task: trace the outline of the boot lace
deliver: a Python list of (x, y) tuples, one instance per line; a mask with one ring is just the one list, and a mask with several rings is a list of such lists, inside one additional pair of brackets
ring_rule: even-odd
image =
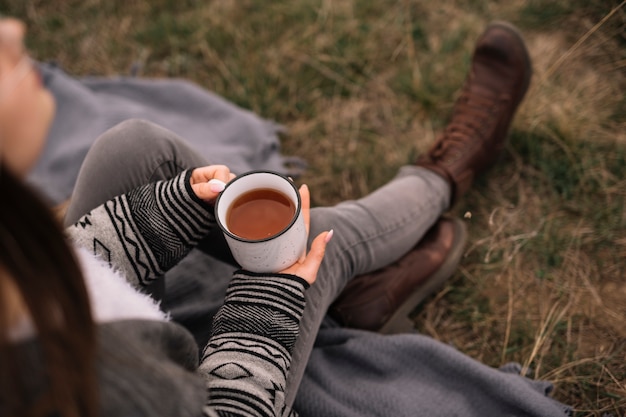
[(465, 148), (477, 142), (483, 143), (487, 139), (486, 136), (497, 121), (497, 116), (502, 105), (511, 99), (506, 93), (500, 96), (483, 88), (470, 90), (467, 82), (459, 98), (455, 104), (451, 121), (444, 131), (436, 146), (432, 149), (430, 156), (433, 160), (448, 163), (454, 162), (463, 156)]

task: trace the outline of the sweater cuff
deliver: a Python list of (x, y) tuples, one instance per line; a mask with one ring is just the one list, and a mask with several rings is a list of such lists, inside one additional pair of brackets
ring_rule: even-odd
[(177, 263), (198, 243), (209, 233), (214, 221), (213, 209), (196, 197), (189, 183), (192, 170), (186, 170), (169, 180), (160, 181), (137, 188), (125, 195), (134, 225), (158, 263), (159, 267), (155, 272), (161, 274), (168, 270)]
[(157, 244), (160, 240), (168, 246), (182, 244), (187, 247), (192, 247), (208, 234), (215, 220), (213, 210), (196, 196), (189, 183), (192, 170), (186, 170), (169, 180), (160, 181), (135, 189), (127, 194), (130, 211), (142, 234)]
[(201, 199), (196, 195), (191, 184), (191, 178), (193, 171), (197, 168), (190, 168), (179, 175), (184, 175), (184, 185), (186, 193), (189, 197), (192, 200), (203, 209), (208, 212), (213, 222), (215, 222), (214, 212), (214, 208), (212, 205)]
[(190, 180), (193, 170), (189, 168), (170, 180), (158, 182), (156, 185), (156, 193), (160, 208), (166, 218), (171, 219), (174, 226), (181, 225), (187, 227), (180, 229), (189, 241), (199, 240), (197, 233), (200, 238), (204, 237), (211, 227), (215, 222), (214, 211), (210, 205), (196, 196), (191, 185)]

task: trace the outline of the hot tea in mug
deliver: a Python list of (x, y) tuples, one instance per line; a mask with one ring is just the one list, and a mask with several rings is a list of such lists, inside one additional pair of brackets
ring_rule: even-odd
[(256, 240), (268, 238), (281, 232), (291, 223), (296, 211), (296, 207), (293, 201), (279, 191), (266, 188), (249, 191), (237, 197), (231, 205), (226, 216), (226, 222), (230, 232), (245, 239)]
[(294, 183), (287, 176), (271, 171), (252, 171), (241, 174), (228, 183), (218, 197), (215, 204), (215, 218), (237, 263), (244, 269), (254, 272), (279, 272), (292, 265), (306, 253), (307, 234), (300, 194)]

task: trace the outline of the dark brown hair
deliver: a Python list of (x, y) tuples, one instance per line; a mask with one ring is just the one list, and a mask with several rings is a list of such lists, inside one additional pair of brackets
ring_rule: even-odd
[(33, 393), (28, 393), (24, 381), (29, 377), (24, 375), (22, 353), (15, 343), (9, 339), (8, 310), (4, 308), (6, 295), (0, 284), (0, 410), (4, 409), (9, 416), (29, 416), (96, 417), (98, 408), (95, 362), (96, 338), (87, 293), (80, 269), (59, 225), (46, 205), (38, 195), (8, 170), (0, 160), (0, 268), (3, 273), (0, 279), (11, 280), (21, 296), (34, 326), (43, 364), (41, 371), (44, 379), (44, 389), (33, 398)]

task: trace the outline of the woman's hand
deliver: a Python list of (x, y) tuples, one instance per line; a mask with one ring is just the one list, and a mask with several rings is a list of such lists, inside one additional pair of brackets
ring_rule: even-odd
[(224, 188), (225, 184), (232, 180), (235, 176), (226, 165), (211, 165), (205, 167), (197, 168), (193, 170), (190, 180), (192, 189), (198, 198), (210, 203), (214, 202), (218, 195)]
[[(326, 246), (333, 236), (333, 230), (320, 233), (313, 241), (309, 253), (304, 256), (291, 266), (280, 273), (295, 275), (301, 277), (311, 285), (315, 282), (319, 268), (324, 257)], [(305, 221), (307, 236), (309, 232), (310, 222), (310, 195), (307, 185), (301, 185), (300, 191), (302, 202), (302, 211)]]

